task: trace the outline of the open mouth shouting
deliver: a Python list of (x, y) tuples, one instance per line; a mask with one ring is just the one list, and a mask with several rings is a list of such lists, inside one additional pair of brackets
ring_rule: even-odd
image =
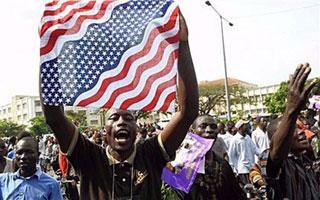
[(130, 132), (128, 130), (124, 129), (120, 129), (118, 130), (117, 130), (114, 137), (115, 137), (115, 141), (119, 144), (122, 145), (120, 144), (125, 144), (130, 141)]

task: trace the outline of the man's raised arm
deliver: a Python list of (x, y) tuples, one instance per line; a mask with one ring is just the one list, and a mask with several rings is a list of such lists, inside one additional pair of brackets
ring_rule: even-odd
[(42, 103), (42, 107), (46, 121), (47, 124), (49, 125), (58, 141), (62, 152), (67, 153), (70, 144), (75, 133), (75, 129), (76, 129), (75, 125), (70, 121), (67, 118), (64, 113), (64, 111), (63, 106), (51, 106), (43, 105)]
[(305, 82), (311, 70), (308, 64), (300, 64), (297, 68), (294, 74), (290, 78), (288, 89), (287, 104), (286, 109), (277, 130), (273, 136), (271, 141), (270, 150), (270, 157), (272, 161), (276, 162), (280, 162), (287, 158), (292, 142), (292, 138), (295, 130), (297, 117), (303, 107), (307, 101), (308, 95), (313, 87), (316, 83), (316, 81), (312, 82), (310, 85), (305, 87)]
[(199, 105), (198, 86), (194, 68), (190, 52), (188, 41), (188, 32), (186, 24), (184, 19), (182, 15), (180, 15), (180, 44), (179, 49), (178, 72), (179, 76), (178, 83), (178, 96), (179, 110), (170, 121), (164, 129), (161, 134), (161, 139), (168, 154), (172, 156), (180, 145), (184, 138), (190, 126), (197, 116), (198, 115)]

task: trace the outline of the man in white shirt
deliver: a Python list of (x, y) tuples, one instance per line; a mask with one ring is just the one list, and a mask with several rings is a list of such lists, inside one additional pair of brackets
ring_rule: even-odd
[[(269, 149), (269, 139), (266, 130), (267, 125), (267, 121), (266, 118), (257, 116), (259, 117), (256, 118), (257, 126), (257, 127), (252, 133), (252, 140), (253, 142), (259, 150), (261, 152), (262, 152), (267, 149)], [(255, 160), (257, 161), (258, 160), (258, 156), (255, 156)]]
[(249, 183), (249, 179), (248, 175), (250, 170), (254, 164), (254, 155), (259, 155), (259, 151), (256, 147), (252, 140), (247, 134), (249, 130), (249, 124), (248, 126), (249, 121), (241, 120), (239, 120), (236, 124), (235, 126), (238, 130), (238, 132), (234, 135), (232, 140), (231, 141), (228, 153), (229, 155), (229, 162), (235, 174), (237, 174), (239, 179), (239, 183), (245, 185), (245, 184)]
[(222, 138), (227, 147), (228, 151), (229, 150), (231, 139), (232, 141), (233, 135), (231, 134), (232, 130), (233, 126), (234, 128), (234, 122), (231, 121), (227, 122), (226, 127), (225, 128), (223, 123), (219, 123), (218, 126), (218, 130), (220, 125), (221, 126), (218, 136), (218, 137)]

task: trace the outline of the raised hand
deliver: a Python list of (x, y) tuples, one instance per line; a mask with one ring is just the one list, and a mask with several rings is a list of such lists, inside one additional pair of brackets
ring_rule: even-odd
[(305, 86), (305, 83), (307, 78), (311, 71), (311, 68), (310, 68), (308, 63), (304, 64), (300, 64), (296, 69), (294, 74), (290, 76), (290, 80), (288, 88), (287, 107), (287, 111), (290, 113), (295, 113), (300, 112), (301, 108), (302, 109), (306, 102), (309, 94), (313, 87), (317, 84), (317, 80), (315, 80), (307, 86)]

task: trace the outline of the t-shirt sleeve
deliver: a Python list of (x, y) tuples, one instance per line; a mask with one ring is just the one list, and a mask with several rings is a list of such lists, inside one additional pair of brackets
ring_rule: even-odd
[[(80, 173), (84, 172), (89, 175), (95, 175), (96, 170), (100, 170), (96, 168), (103, 167), (101, 163), (105, 162), (106, 158), (106, 156), (102, 148), (94, 144), (87, 139), (81, 134), (77, 133), (78, 137), (74, 144), (72, 151), (71, 150), (69, 154), (69, 148), (67, 156), (72, 165), (77, 172)], [(94, 166), (96, 167), (91, 167)]]

